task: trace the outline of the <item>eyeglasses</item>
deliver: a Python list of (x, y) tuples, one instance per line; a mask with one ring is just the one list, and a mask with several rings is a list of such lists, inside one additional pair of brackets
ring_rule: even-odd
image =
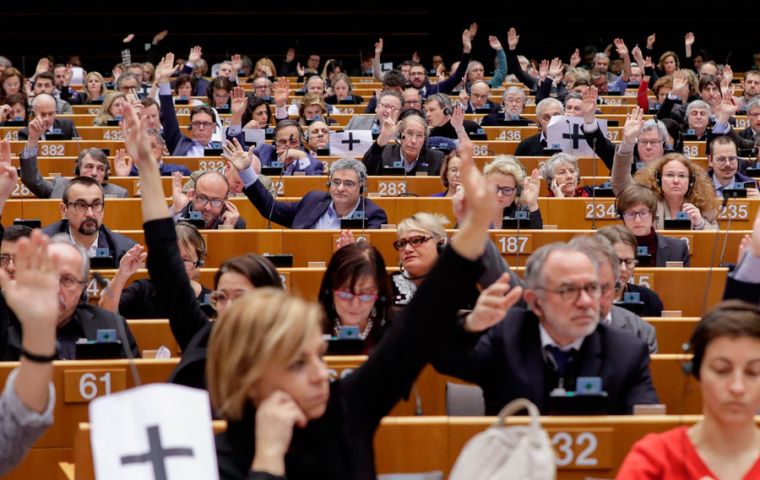
[(339, 299), (349, 302), (353, 300), (357, 296), (360, 302), (365, 303), (375, 302), (379, 297), (377, 294), (355, 294), (349, 291), (341, 290), (335, 290), (334, 292)]
[(0, 266), (5, 267), (12, 261), (15, 263), (16, 261), (16, 255), (14, 254), (0, 254)]
[(638, 217), (643, 220), (649, 218), (651, 215), (651, 210), (643, 210), (639, 211), (627, 211), (622, 214), (624, 219), (631, 221)]
[(621, 267), (622, 266), (624, 266), (628, 269), (632, 269), (636, 267), (639, 263), (639, 261), (638, 260), (634, 258), (630, 258), (626, 259), (621, 258), (619, 259)]
[(407, 138), (411, 138), (410, 137), (414, 139), (421, 140), (425, 138), (425, 134), (423, 133), (419, 133), (408, 131), (404, 132), (403, 131), (403, 136)]
[(183, 258), (182, 260), (183, 262), (184, 263), (192, 267), (196, 267), (199, 265), (200, 261), (196, 260), (192, 260)]
[(68, 275), (62, 275), (59, 279), (59, 284), (66, 289), (70, 289), (79, 286), (85, 285), (86, 283), (85, 281), (79, 280), (72, 276)]
[(655, 146), (662, 143), (662, 141), (658, 139), (654, 140), (639, 140), (638, 143), (642, 145), (649, 146)]
[(212, 291), (209, 296), (209, 300), (212, 306), (216, 309), (219, 305), (228, 303), (238, 298), (247, 292), (247, 290), (241, 289), (237, 289), (229, 292), (222, 290), (218, 290)]
[(357, 183), (351, 180), (343, 180), (339, 179), (335, 178), (337, 179), (331, 179), (330, 181), (330, 185), (331, 187), (338, 188), (342, 185), (343, 186), (347, 189), (351, 189), (357, 186)]
[(722, 156), (720, 157), (715, 157), (714, 159), (716, 163), (721, 164), (732, 164), (737, 162), (739, 157), (735, 156)]
[(223, 206), (225, 201), (224, 199), (220, 199), (216, 198), (212, 199), (207, 197), (199, 194), (194, 198), (203, 206), (210, 204), (212, 208), (219, 208)]
[(421, 104), (421, 100), (406, 100), (402, 103), (405, 105), (419, 105)]
[(756, 118), (760, 118), (760, 112), (752, 112), (747, 114), (749, 117)]
[(399, 110), (399, 107), (394, 106), (396, 105), (392, 105), (385, 103), (380, 103), (379, 105), (388, 110), (395, 111)]
[(495, 186), (497, 195), (500, 194), (503, 196), (510, 196), (515, 192), (516, 188), (517, 187), (501, 186), (497, 185)]
[(432, 236), (418, 235), (407, 238), (398, 240), (393, 242), (393, 247), (398, 251), (402, 251), (407, 245), (411, 245), (414, 249), (433, 238)]
[(571, 303), (575, 303), (579, 299), (581, 291), (585, 291), (587, 295), (593, 299), (597, 299), (600, 297), (602, 289), (599, 284), (594, 281), (583, 286), (568, 286), (557, 289), (551, 289), (539, 286), (534, 288), (558, 294), (563, 301)]
[(211, 128), (215, 124), (211, 122), (199, 121), (193, 121), (195, 122), (191, 122), (191, 126), (197, 128)]
[(69, 202), (65, 205), (68, 207), (73, 207), (77, 213), (85, 213), (89, 208), (95, 213), (103, 212), (104, 207), (104, 203), (100, 200), (92, 202), (94, 203), (89, 203), (82, 201)]
[(298, 139), (294, 137), (292, 135), (290, 139), (279, 139), (275, 141), (276, 145), (282, 147), (290, 146), (292, 147), (296, 147), (300, 146), (300, 144), (299, 139)]

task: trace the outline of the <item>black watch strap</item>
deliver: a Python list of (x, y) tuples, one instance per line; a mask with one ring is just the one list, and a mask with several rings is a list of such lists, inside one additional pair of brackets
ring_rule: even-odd
[(23, 348), (22, 347), (21, 355), (27, 359), (33, 362), (38, 363), (49, 363), (53, 361), (58, 359), (58, 352), (57, 347), (53, 354), (49, 356), (43, 355), (38, 355), (30, 352)]

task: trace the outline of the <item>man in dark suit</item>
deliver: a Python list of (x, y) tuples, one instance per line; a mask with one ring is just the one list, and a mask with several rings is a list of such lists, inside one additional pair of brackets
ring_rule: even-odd
[(497, 105), (491, 112), (482, 119), (481, 126), (498, 126), (510, 123), (516, 123), (519, 125), (528, 125), (535, 122), (522, 116), (526, 99), (526, 94), (520, 87), (512, 86), (505, 89), (503, 96), (502, 108)]
[[(443, 160), (443, 152), (424, 148), (427, 141), (427, 129), (428, 125), (424, 118), (416, 114), (409, 114), (400, 121), (398, 126), (390, 119), (386, 119), (383, 124), (379, 136), (364, 156), (362, 160), (369, 175), (383, 175), (385, 167), (394, 167), (398, 165), (404, 168), (407, 175), (416, 175), (417, 171), (427, 173), (427, 175), (436, 176), (440, 174), (440, 170)], [(400, 133), (397, 144), (388, 143), (396, 137), (398, 131)]]
[(238, 170), (239, 174), (245, 185), (244, 192), (262, 216), (287, 228), (304, 229), (340, 229), (340, 219), (357, 218), (356, 214), (363, 215), (366, 228), (377, 229), (383, 224), (387, 223), (387, 216), (383, 209), (363, 195), (366, 184), (366, 170), (360, 161), (350, 158), (343, 158), (331, 163), (328, 187), (328, 192), (318, 191), (308, 192), (299, 202), (277, 202), (258, 179), (257, 166), (251, 166), (251, 160), (258, 162), (257, 157), (245, 154), (228, 157)]
[[(51, 236), (61, 233), (70, 238), (73, 243), (83, 248), (88, 257), (111, 257), (105, 262), (110, 264), (108, 268), (118, 268), (120, 259), (136, 242), (127, 237), (111, 231), (102, 224), (105, 204), (103, 191), (98, 181), (90, 177), (80, 176), (72, 179), (68, 184), (63, 194), (60, 206), (61, 214), (65, 219), (43, 228), (43, 232)], [(108, 250), (108, 255), (104, 255), (104, 249)]]
[[(174, 107), (170, 82), (171, 76), (175, 69), (174, 65), (174, 54), (168, 53), (163, 62), (156, 67), (155, 75), (159, 84), (160, 116), (167, 148), (175, 156), (204, 156), (204, 150), (212, 148), (221, 148), (221, 145), (216, 146), (210, 141), (217, 124), (216, 112), (206, 105), (195, 106), (190, 113), (190, 137), (182, 135)], [(247, 100), (243, 88), (235, 88), (231, 96), (231, 109), (232, 117), (227, 132), (227, 139), (237, 138), (242, 145), (245, 141), (242, 129), (242, 116), (247, 105)]]
[(515, 151), (515, 156), (542, 156), (547, 154), (544, 151), (547, 147), (546, 137), (548, 124), (554, 115), (564, 115), (564, 109), (562, 103), (555, 99), (551, 98), (546, 98), (540, 102), (536, 107), (536, 116), (541, 129), (539, 134), (529, 137), (520, 142)]
[(760, 303), (760, 210), (755, 217), (750, 243), (746, 249), (744, 255), (740, 260), (732, 273), (728, 276), (724, 293), (724, 300), (731, 299), (737, 299), (756, 304)]
[[(72, 119), (60, 119), (56, 118), (56, 103), (55, 98), (50, 95), (42, 93), (36, 96), (32, 101), (32, 107), (35, 119), (42, 118), (44, 130), (40, 138), (42, 140), (70, 140), (74, 137), (79, 136)], [(26, 140), (29, 136), (29, 130), (27, 126), (20, 130), (18, 135), (20, 140)]]
[(532, 254), (527, 263), (524, 298), (530, 310), (514, 307), (503, 317), (505, 305), (501, 303), (506, 288), (506, 279), (502, 278), (484, 291), (475, 309), (458, 328), (449, 331), (433, 362), (437, 370), (480, 385), (485, 395), (486, 414), (495, 415), (507, 402), (520, 397), (528, 398), (537, 405), (543, 415), (551, 412), (560, 390), (575, 391), (577, 377), (598, 377), (601, 381), (601, 389), (606, 392), (606, 411), (610, 414), (631, 414), (635, 404), (658, 404), (649, 369), (649, 353), (645, 342), (626, 332), (599, 323), (601, 290), (596, 263), (584, 249), (561, 243), (545, 245)]

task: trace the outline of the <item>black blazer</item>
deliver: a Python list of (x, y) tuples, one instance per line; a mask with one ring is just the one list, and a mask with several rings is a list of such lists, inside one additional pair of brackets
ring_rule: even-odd
[(542, 156), (546, 155), (543, 149), (547, 148), (547, 144), (545, 140), (540, 139), (541, 134), (539, 133), (523, 140), (519, 143), (515, 151), (515, 156)]
[[(451, 331), (447, 342), (435, 351), (434, 367), (439, 371), (479, 385), (483, 389), (487, 415), (495, 415), (511, 400), (522, 397), (527, 398), (537, 405), (543, 415), (549, 412), (549, 393), (557, 384), (557, 375), (547, 366), (541, 346), (538, 318), (531, 312), (514, 306), (502, 321), (479, 336), (465, 333), (460, 327)], [(595, 331), (585, 338), (569, 369), (565, 384), (565, 389), (574, 390), (575, 378), (582, 376), (602, 377), (602, 389), (608, 393), (608, 414), (631, 414), (635, 404), (654, 404), (659, 402), (653, 386), (649, 368), (649, 351), (645, 342), (624, 331), (607, 327), (600, 323)]]
[(679, 239), (664, 236), (658, 233), (657, 238), (656, 267), (665, 267), (667, 261), (682, 261), (685, 268), (690, 266), (690, 258), (687, 244), (683, 241)]
[[(400, 149), (400, 145), (396, 144), (391, 144), (381, 147), (375, 142), (365, 154), (362, 160), (366, 167), (368, 175), (383, 175), (383, 167), (392, 167), (394, 163), (401, 160)], [(435, 150), (430, 150), (423, 147), (420, 153), (418, 162), (415, 168), (408, 172), (409, 175), (415, 175), (417, 171), (424, 172), (431, 176), (435, 176), (439, 175), (444, 156), (442, 152)]]
[[(79, 135), (74, 124), (73, 120), (60, 118), (56, 118), (53, 123), (53, 129), (59, 129), (65, 140), (70, 140), (74, 137), (78, 137)], [(18, 136), (19, 140), (28, 140), (28, 127), (24, 127), (19, 131)], [(41, 140), (45, 140), (45, 134)]]
[(660, 317), (664, 308), (662, 300), (656, 292), (644, 286), (629, 283), (625, 286), (626, 292), (639, 293), (640, 301), (644, 303), (642, 311), (639, 315), (642, 317)]
[(754, 304), (760, 304), (760, 284), (749, 283), (736, 280), (730, 276), (727, 279), (723, 297), (723, 300), (735, 299)]
[[(98, 248), (108, 248), (113, 261), (112, 268), (118, 268), (120, 260), (129, 249), (137, 243), (130, 238), (110, 230), (101, 224), (98, 239)], [(56, 234), (61, 233), (69, 234), (69, 227), (68, 220), (62, 220), (43, 228), (43, 232), (51, 237)]]

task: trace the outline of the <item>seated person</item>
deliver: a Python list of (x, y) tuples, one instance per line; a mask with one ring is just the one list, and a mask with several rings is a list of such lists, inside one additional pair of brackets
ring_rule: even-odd
[[(634, 122), (630, 128), (625, 128), (622, 133), (623, 139), (618, 148), (623, 152), (632, 152), (633, 158), (632, 173), (662, 157), (665, 153), (666, 149), (672, 150), (674, 146), (669, 144), (669, 135), (666, 127), (663, 121), (652, 119), (642, 122), (640, 129), (634, 128), (633, 125), (638, 126), (638, 122)], [(613, 153), (612, 160), (614, 164), (614, 152), (615, 148), (613, 145)], [(639, 111), (637, 110), (632, 114), (639, 115)]]
[[(739, 161), (737, 146), (733, 138), (726, 135), (721, 135), (713, 138), (710, 144), (708, 156), (708, 160), (710, 168), (707, 173), (708, 177), (711, 179), (717, 195), (722, 198), (724, 190), (742, 188), (746, 188), (747, 198), (760, 198), (756, 180), (739, 172)], [(752, 185), (747, 189), (747, 184)]]
[(364, 103), (364, 99), (359, 95), (354, 94), (352, 83), (349, 76), (342, 72), (335, 75), (332, 80), (332, 90), (334, 93), (324, 98), (325, 103), (332, 105), (339, 104), (360, 104)]
[(218, 116), (218, 109), (231, 109), (231, 93), (234, 87), (230, 79), (226, 77), (218, 76), (211, 81), (208, 91), (207, 90), (208, 105), (214, 109)]
[(273, 145), (263, 144), (257, 147), (253, 153), (259, 158), (262, 167), (272, 167), (273, 161), (282, 163), (283, 175), (291, 176), (300, 171), (307, 175), (324, 175), (324, 165), (306, 151), (304, 143), (304, 135), (301, 126), (294, 120), (286, 119), (278, 122), (274, 130)]
[(544, 164), (541, 168), (540, 172), (549, 187), (549, 196), (559, 198), (592, 197), (593, 187), (579, 185), (580, 181), (580, 173), (577, 158), (571, 154), (565, 153), (554, 153)]
[[(20, 261), (19, 278), (12, 282), (7, 275), (0, 275), (4, 300), (14, 312), (18, 312), (18, 319), (23, 335), (23, 353), (20, 358), (20, 364), (8, 376), (0, 400), (0, 471), (0, 475), (5, 475), (19, 463), (33, 444), (53, 422), (53, 410), (56, 403), (55, 388), (52, 382), (53, 368), (51, 360), (56, 358), (56, 328), (59, 299), (59, 277), (52, 265), (47, 246), (47, 242), (38, 231), (30, 242), (23, 238), (17, 257)], [(4, 322), (2, 326), (5, 333), (7, 326)]]
[(267, 129), (271, 127), (272, 119), (271, 112), (268, 105), (264, 99), (259, 97), (248, 97), (248, 104), (245, 112), (242, 118), (242, 122), (244, 128), (253, 129)]
[[(219, 229), (221, 225), (226, 225), (236, 229), (246, 229), (246, 224), (234, 203), (229, 201), (230, 187), (227, 178), (220, 172), (211, 170), (203, 172), (195, 179), (193, 188), (189, 189), (187, 193), (188, 202), (174, 217), (175, 221), (192, 218), (192, 212), (200, 212), (204, 222), (204, 229)], [(179, 206), (174, 204), (173, 209)]]
[(456, 127), (461, 123), (467, 135), (476, 133), (480, 128), (476, 122), (469, 120), (465, 120), (462, 114), (462, 120), (456, 120), (456, 126), (453, 117), (457, 109), (461, 110), (463, 114), (465, 112), (460, 107), (454, 108), (451, 99), (446, 95), (438, 93), (430, 96), (424, 101), (424, 110), (430, 129), (428, 137), (428, 143), (433, 144), (436, 137), (442, 137), (448, 139), (459, 139), (460, 133)]
[(318, 120), (322, 121), (328, 124), (336, 124), (337, 122), (333, 119), (329, 118), (328, 111), (328, 106), (320, 96), (308, 93), (301, 98), (301, 99), (298, 103), (298, 123), (302, 126), (307, 126), (312, 122)]
[(683, 240), (658, 234), (654, 217), (660, 206), (656, 195), (651, 188), (634, 182), (618, 194), (615, 204), (616, 210), (620, 216), (624, 225), (636, 238), (637, 247), (647, 247), (646, 260), (651, 266), (665, 267), (668, 261), (681, 261), (686, 268), (690, 265), (690, 259), (688, 246)]
[[(58, 267), (60, 287), (56, 288), (56, 301), (58, 305), (56, 322), (59, 347), (52, 357), (59, 360), (75, 360), (76, 343), (81, 337), (96, 341), (98, 329), (114, 329), (121, 340), (124, 349), (128, 349), (133, 357), (140, 357), (140, 352), (127, 323), (123, 318), (110, 312), (88, 304), (84, 293), (89, 280), (89, 261), (87, 252), (82, 246), (73, 243), (67, 234), (59, 234), (50, 239), (46, 252), (58, 257)], [(17, 361), (22, 354), (22, 349), (28, 346), (12, 302), (8, 304), (4, 298), (0, 297), (0, 315), (6, 319), (8, 327), (5, 345), (0, 345), (0, 357), (4, 361)], [(21, 269), (16, 272), (17, 281), (22, 280)], [(127, 337), (122, 339), (119, 332), (122, 327)], [(35, 351), (34, 353), (49, 354), (49, 352)], [(117, 328), (117, 322), (121, 324), (121, 328)]]
[(643, 304), (638, 312), (641, 317), (660, 317), (664, 308), (662, 300), (656, 292), (645, 286), (630, 282), (634, 277), (635, 268), (638, 264), (636, 253), (638, 245), (635, 235), (623, 225), (611, 225), (597, 230), (597, 235), (604, 237), (611, 243), (619, 260), (620, 268), (620, 282), (615, 287), (615, 302), (622, 302), (626, 293), (638, 293), (639, 301)]
[(456, 193), (461, 183), (459, 175), (459, 171), (461, 163), (461, 158), (459, 158), (456, 151), (452, 151), (445, 156), (443, 162), (440, 175), (442, 184), (445, 190), (431, 196), (436, 197), (453, 197)]
[(191, 105), (195, 106), (201, 104), (200, 100), (191, 99), (196, 88), (197, 81), (196, 78), (191, 75), (185, 74), (180, 74), (175, 81), (174, 84), (173, 92), (175, 96), (175, 104), (177, 100), (187, 100)]
[(691, 136), (693, 140), (701, 141), (707, 139), (709, 127), (711, 126), (712, 109), (707, 103), (701, 100), (696, 100), (688, 104), (685, 111), (686, 121), (682, 128), (682, 132), (687, 139)]
[(26, 95), (19, 93), (8, 95), (4, 105), (0, 105), (0, 125), (5, 126), (5, 122), (23, 122), (25, 126), (29, 120), (28, 101)]
[(306, 129), (306, 133), (307, 145), (312, 155), (317, 156), (318, 151), (323, 150), (329, 151), (330, 145), (330, 129), (328, 125), (320, 120), (315, 120)]
[(510, 86), (503, 91), (502, 98), (502, 108), (498, 110), (493, 111), (484, 117), (481, 122), (481, 126), (497, 126), (509, 121), (522, 121), (530, 123), (534, 123), (533, 121), (521, 116), (523, 112), (526, 100), (526, 95), (522, 88), (515, 86)]
[(621, 263), (608, 239), (600, 235), (593, 236), (577, 236), (570, 243), (575, 246), (586, 249), (596, 260), (599, 265), (598, 269), (601, 292), (600, 299), (600, 323), (625, 331), (646, 342), (650, 354), (657, 353), (658, 347), (655, 329), (638, 315), (614, 304), (616, 292), (616, 286), (621, 282), (620, 267)]
[(499, 301), (509, 289), (504, 277), (483, 291), (473, 311), (459, 328), (450, 330), (434, 353), (433, 365), (438, 371), (481, 386), (483, 390), (487, 415), (494, 415), (511, 400), (522, 397), (531, 400), (543, 415), (551, 412), (551, 392), (557, 388), (575, 392), (578, 375), (600, 377), (602, 390), (607, 393), (606, 410), (608, 414), (632, 414), (634, 404), (659, 404), (649, 369), (649, 352), (645, 342), (627, 333), (600, 323), (600, 303), (601, 289), (596, 260), (584, 249), (564, 243), (552, 243), (539, 248), (529, 257), (526, 268), (524, 297), (528, 310)]
[[(404, 117), (398, 124), (389, 119), (383, 123), (380, 134), (369, 150), (365, 154), (362, 160), (370, 175), (384, 175), (384, 167), (392, 167), (400, 162), (407, 175), (416, 175), (417, 171), (432, 175), (439, 175), (444, 154), (442, 152), (426, 148), (428, 136), (428, 125), (424, 118), (415, 112)], [(389, 144), (392, 139), (396, 139), (397, 143)]]
[(502, 155), (497, 157), (492, 161), (485, 165), (484, 172), (490, 187), (495, 188), (498, 206), (491, 227), (502, 230), (505, 218), (516, 218), (517, 212), (522, 211), (528, 213), (528, 221), (519, 221), (519, 228), (536, 229), (543, 229), (543, 223), (538, 204), (538, 197), (540, 185), (540, 178), (535, 168), (531, 176), (527, 176), (522, 166), (515, 157)]
[(118, 121), (123, 117), (123, 105), (127, 100), (126, 94), (116, 91), (114, 92), (108, 92), (105, 96), (99, 115), (95, 119), (93, 123), (96, 126), (108, 126), (109, 122)]
[(385, 119), (391, 119), (395, 123), (398, 119), (399, 114), (401, 110), (402, 101), (401, 96), (397, 90), (386, 89), (380, 92), (373, 100), (377, 97), (377, 101), (374, 115), (365, 114), (361, 115), (354, 115), (346, 126), (344, 130), (370, 130), (375, 134), (379, 134), (382, 124)]
[[(145, 268), (145, 263), (147, 256), (144, 247), (138, 244), (131, 248), (120, 261), (119, 269), (102, 293), (98, 305), (106, 310), (117, 313), (128, 319), (139, 319), (162, 318), (166, 316), (166, 312), (159, 305), (156, 288), (151, 279), (147, 278), (136, 280), (127, 286), (128, 279), (141, 268)], [(196, 299), (200, 304), (207, 303), (207, 298), (211, 291), (199, 283), (200, 270), (207, 253), (205, 241), (199, 230), (194, 226), (185, 222), (178, 222), (175, 227), (179, 252), (183, 265)]]
[(365, 345), (364, 354), (369, 353), (379, 340), (391, 320), (391, 286), (382, 255), (376, 248), (363, 241), (346, 244), (334, 253), (325, 271), (319, 290), (319, 301), (326, 313), (326, 320), (323, 333), (335, 337), (339, 337), (341, 327), (357, 327), (359, 331), (359, 339), (363, 340)]
[[(159, 91), (161, 123), (164, 127), (163, 134), (166, 141), (168, 151), (174, 156), (188, 156), (203, 157), (205, 149), (222, 147), (212, 144), (212, 136), (215, 130), (217, 119), (215, 112), (209, 107), (205, 105), (193, 107), (190, 112), (190, 128), (191, 136), (187, 137), (181, 133), (174, 106), (170, 84), (171, 76), (176, 69), (174, 65), (174, 55), (169, 53), (156, 68), (156, 78), (159, 85)], [(244, 136), (241, 125), (242, 115), (246, 108), (247, 102), (244, 91), (238, 87), (233, 91), (231, 103), (232, 116), (229, 127), (227, 127), (227, 139), (236, 138), (239, 142), (244, 143)]]
[[(166, 145), (163, 138), (158, 130), (151, 128), (147, 132), (151, 140), (151, 147), (154, 157), (158, 163), (159, 169), (162, 176), (171, 176), (174, 172), (178, 172), (184, 176), (188, 176), (192, 174), (186, 166), (178, 164), (167, 163), (163, 161), (163, 155)], [(139, 174), (136, 166), (130, 157), (125, 156), (124, 150), (118, 150), (114, 160), (114, 168), (117, 176), (138, 176)]]
[(491, 103), (489, 99), (491, 92), (491, 88), (485, 80), (477, 80), (471, 84), (469, 95), (465, 89), (460, 91), (459, 97), (461, 106), (467, 114), (480, 113), (484, 110), (488, 110), (489, 115), (492, 110), (498, 109), (498, 105)]
[(760, 476), (760, 431), (753, 420), (760, 406), (760, 391), (756, 387), (755, 373), (760, 363), (760, 336), (756, 327), (760, 322), (760, 313), (757, 306), (737, 301), (719, 303), (701, 319), (689, 342), (693, 357), (690, 363), (690, 372), (699, 382), (702, 400), (702, 418), (692, 426), (682, 426), (660, 433), (650, 433), (635, 443), (623, 462), (616, 477), (622, 479), (659, 478), (677, 479), (696, 478), (756, 478)]
[[(62, 176), (53, 177), (51, 181), (44, 179), (39, 171), (37, 162), (38, 152), (38, 143), (43, 134), (45, 121), (41, 118), (36, 118), (29, 123), (29, 138), (20, 156), (20, 170), (22, 183), (39, 198), (61, 198), (69, 183), (70, 179)], [(107, 157), (103, 150), (96, 148), (86, 148), (80, 152), (75, 163), (73, 172), (75, 176), (91, 177), (99, 183), (105, 195), (121, 198), (129, 197), (127, 190), (120, 186), (107, 182), (110, 171), (110, 165)]]
[[(41, 140), (47, 140), (47, 136), (53, 134), (63, 140), (70, 140), (75, 137), (80, 137), (74, 124), (73, 120), (56, 118), (55, 100), (51, 95), (45, 94), (38, 94), (32, 101), (32, 110), (34, 118), (42, 119), (43, 125)], [(18, 136), (19, 140), (24, 140), (28, 139), (29, 133), (28, 127), (24, 127), (19, 131)]]
[(552, 117), (556, 115), (564, 115), (564, 109), (561, 102), (552, 98), (547, 98), (539, 102), (536, 108), (536, 117), (541, 129), (540, 133), (522, 140), (515, 150), (515, 156), (541, 156), (546, 155), (544, 151), (547, 147), (546, 136), (548, 125)]
[(135, 243), (132, 239), (112, 231), (103, 224), (105, 198), (102, 188), (96, 179), (85, 176), (78, 176), (70, 180), (64, 189), (60, 209), (63, 219), (44, 228), (43, 232), (51, 236), (62, 234), (69, 238), (74, 245), (81, 247), (88, 257), (96, 257), (101, 249), (107, 250), (110, 264), (110, 268), (117, 268), (121, 258)]
[(262, 216), (287, 228), (302, 229), (340, 229), (340, 220), (354, 217), (355, 212), (362, 212), (367, 228), (376, 229), (387, 222), (386, 212), (371, 200), (364, 197), (363, 192), (366, 187), (366, 169), (360, 161), (350, 158), (342, 158), (332, 163), (330, 167), (328, 192), (318, 191), (308, 192), (299, 202), (277, 202), (261, 183), (251, 163), (257, 160), (256, 156), (250, 157), (243, 152), (231, 160), (237, 169), (245, 185), (244, 193)]
[(54, 87), (55, 78), (52, 72), (43, 71), (35, 76), (33, 87), (33, 93), (35, 97), (45, 94), (51, 96), (55, 102), (55, 114), (73, 114), (73, 109), (69, 103), (55, 96), (55, 85)]
[(746, 106), (749, 123), (748, 127), (744, 129), (740, 135), (745, 139), (753, 142), (754, 143), (760, 133), (760, 96), (758, 96), (749, 101)]

